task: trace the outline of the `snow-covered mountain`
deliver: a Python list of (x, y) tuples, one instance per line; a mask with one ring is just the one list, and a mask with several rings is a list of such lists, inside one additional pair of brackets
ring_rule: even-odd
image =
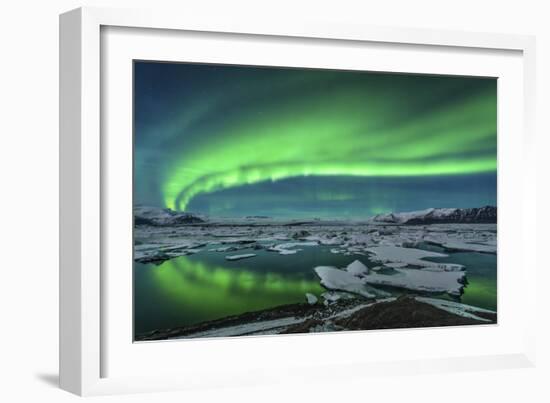
[(371, 218), (371, 222), (383, 223), (406, 224), (411, 225), (426, 224), (449, 223), (497, 223), (497, 208), (493, 206), (484, 206), (486, 207), (474, 208), (430, 208), (425, 210), (409, 212), (381, 214), (375, 216)]
[(184, 212), (178, 212), (168, 209), (164, 209), (155, 207), (141, 206), (134, 206), (134, 224), (137, 225), (164, 226), (175, 226), (180, 225), (202, 223), (203, 219), (193, 214)]

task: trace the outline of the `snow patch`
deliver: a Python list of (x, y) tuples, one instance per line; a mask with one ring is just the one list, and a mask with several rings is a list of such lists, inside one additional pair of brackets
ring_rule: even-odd
[(417, 301), (426, 303), (451, 313), (468, 318), (486, 322), (491, 322), (491, 320), (484, 318), (478, 316), (474, 314), (475, 312), (484, 313), (496, 314), (496, 312), (489, 310), (465, 304), (444, 300), (432, 298), (422, 297), (415, 297)]
[(254, 334), (257, 332), (263, 332), (303, 322), (306, 318), (287, 317), (279, 319), (272, 320), (226, 327), (199, 332), (187, 336), (175, 337), (175, 339), (185, 338), (212, 337), (223, 337), (247, 335)]

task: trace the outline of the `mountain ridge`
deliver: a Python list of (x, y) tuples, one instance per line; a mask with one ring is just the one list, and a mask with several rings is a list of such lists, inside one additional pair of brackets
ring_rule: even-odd
[(370, 222), (379, 223), (386, 223), (408, 225), (415, 225), (445, 223), (497, 223), (497, 208), (494, 206), (482, 206), (484, 207), (462, 208), (431, 208), (424, 210), (408, 212), (396, 213), (379, 214), (371, 218)]
[(192, 224), (196, 224), (205, 222), (204, 219), (194, 214), (186, 212), (178, 212), (165, 208), (160, 208), (144, 206), (134, 206), (134, 225), (165, 226), (174, 226)]

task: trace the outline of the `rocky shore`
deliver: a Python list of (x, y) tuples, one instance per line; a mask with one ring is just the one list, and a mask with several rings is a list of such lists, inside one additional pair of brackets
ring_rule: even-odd
[(150, 341), (185, 338), (241, 336), (276, 334), (310, 333), (331, 331), (371, 330), (382, 329), (415, 328), (491, 324), (496, 324), (497, 316), (495, 312), (448, 301), (435, 300), (430, 298), (403, 295), (397, 298), (386, 298), (374, 301), (369, 301), (362, 299), (341, 299), (328, 306), (320, 303), (310, 304), (306, 303), (286, 305), (265, 310), (241, 314), (186, 327), (157, 330), (136, 336), (136, 341)]

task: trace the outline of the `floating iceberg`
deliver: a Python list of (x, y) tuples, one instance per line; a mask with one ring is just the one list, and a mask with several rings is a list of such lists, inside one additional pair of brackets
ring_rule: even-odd
[(244, 254), (240, 255), (231, 255), (225, 256), (225, 259), (231, 261), (232, 261), (249, 258), (254, 257), (257, 255), (255, 254)]
[(324, 299), (323, 304), (326, 306), (345, 299), (353, 299), (357, 297), (354, 294), (346, 292), (340, 291), (327, 291), (323, 293), (322, 292), (321, 297)]
[(359, 277), (365, 275), (367, 275), (369, 271), (368, 267), (358, 260), (355, 260), (355, 261), (351, 263), (346, 267), (346, 271), (351, 274)]
[(485, 253), (497, 253), (497, 249), (496, 242), (494, 243), (490, 241), (483, 243), (466, 242), (466, 241), (459, 239), (446, 238), (440, 239), (436, 239), (429, 237), (431, 238), (426, 238), (426, 241), (436, 245), (438, 245), (450, 251), (467, 251)]
[(460, 296), (463, 291), (466, 274), (464, 271), (435, 271), (420, 269), (394, 269), (397, 274), (386, 275), (377, 273), (373, 273), (363, 277), (364, 281), (369, 284), (387, 286), (425, 292), (438, 293), (445, 292), (451, 295)]
[(387, 292), (381, 291), (369, 286), (360, 278), (346, 271), (338, 269), (334, 267), (324, 266), (319, 266), (314, 269), (316, 273), (321, 279), (320, 283), (326, 288), (330, 290), (345, 291), (360, 295), (369, 298), (375, 298), (378, 296), (385, 296), (389, 295)]
[(368, 268), (360, 260), (355, 260), (342, 270), (333, 267), (321, 266), (314, 269), (321, 279), (321, 283), (326, 289), (351, 292), (370, 298), (390, 295), (371, 286), (386, 286), (433, 293), (447, 293), (451, 295), (461, 296), (466, 281), (466, 272), (457, 270), (449, 271), (426, 269), (415, 269), (393, 268), (393, 274), (382, 274), (378, 272), (370, 273)]
[(270, 251), (278, 252), (280, 255), (285, 255), (295, 254), (302, 249), (293, 249), (299, 246), (317, 246), (318, 244), (317, 242), (309, 241), (304, 241), (306, 242), (301, 242), (285, 243), (273, 246), (267, 249)]
[(314, 305), (318, 302), (318, 298), (314, 295), (310, 293), (306, 293), (305, 295), (306, 297), (307, 303), (311, 305)]
[(385, 263), (384, 266), (391, 268), (403, 268), (407, 267), (408, 264), (407, 263), (399, 262), (391, 262), (389, 263)]
[(422, 259), (428, 257), (447, 257), (448, 255), (444, 254), (420, 249), (399, 247), (400, 246), (377, 246), (375, 247), (366, 248), (368, 252), (374, 255), (371, 259), (383, 263), (402, 263), (415, 266), (430, 268), (434, 271), (460, 271), (464, 270), (464, 266), (459, 264), (430, 262)]

